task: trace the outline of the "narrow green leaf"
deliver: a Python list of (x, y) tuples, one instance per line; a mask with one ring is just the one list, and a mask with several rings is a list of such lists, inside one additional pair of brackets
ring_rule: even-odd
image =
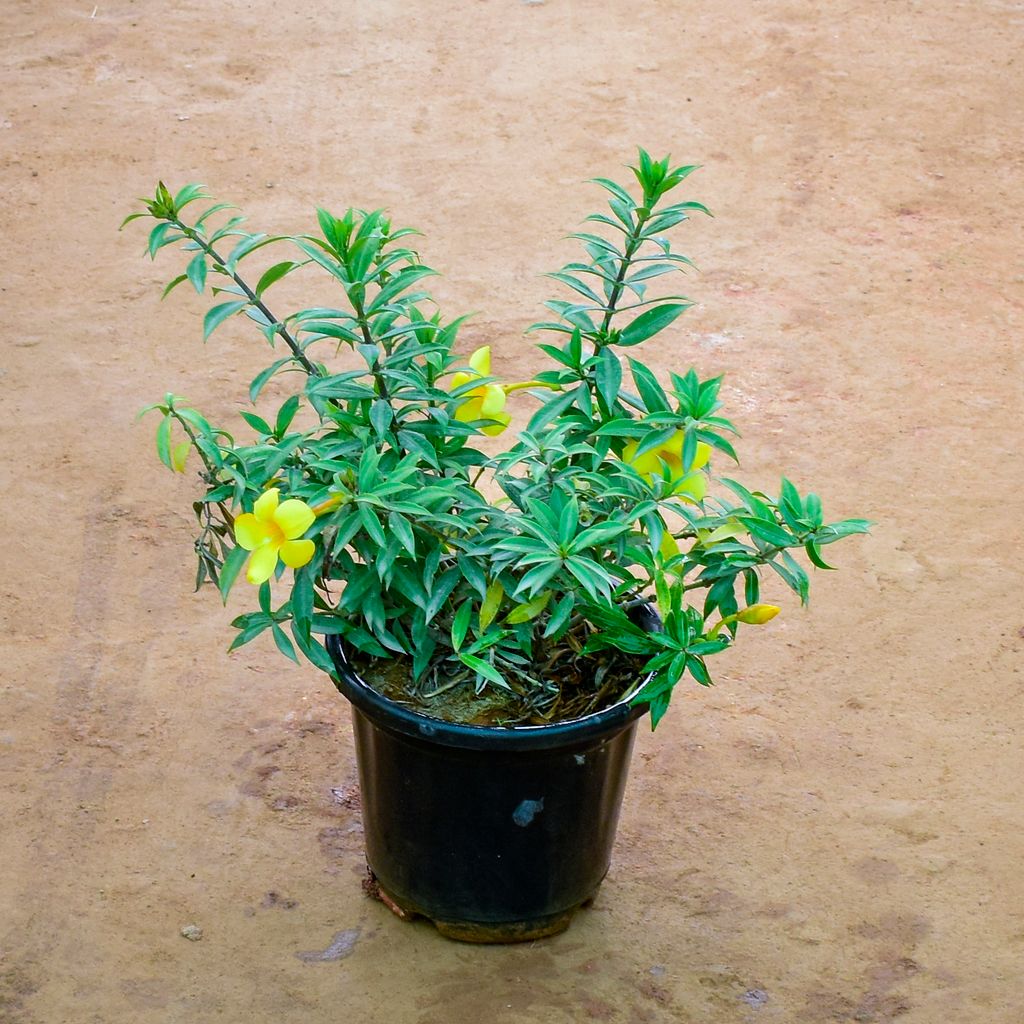
[(166, 467), (173, 470), (173, 464), (170, 441), (171, 435), (172, 415), (166, 415), (161, 421), (157, 428), (156, 437), (156, 447), (158, 456)]
[(300, 403), (300, 398), (296, 394), (288, 398), (282, 405), (277, 415), (275, 425), (274, 434), (278, 439), (282, 438), (294, 418)]
[(186, 269), (186, 274), (189, 280), (198, 294), (202, 294), (206, 283), (208, 266), (206, 260), (206, 253), (200, 250), (192, 259), (189, 263)]
[(824, 561), (821, 555), (818, 545), (812, 541), (805, 543), (805, 550), (810, 561), (817, 567), (824, 570), (834, 570), (835, 568)]
[(226, 605), (229, 593), (250, 552), (236, 545), (231, 550), (225, 560), (219, 574), (218, 587), (224, 604)]
[(643, 312), (621, 332), (617, 344), (627, 347), (637, 345), (658, 333), (667, 327), (693, 303), (668, 303)]
[(575, 602), (575, 595), (570, 591), (559, 600), (546, 625), (543, 635), (545, 639), (558, 638), (568, 624)]
[(255, 290), (257, 295), (261, 296), (263, 292), (273, 284), (284, 277), (301, 264), (291, 261), (282, 261), (272, 266), (262, 274), (256, 286)]
[(204, 341), (208, 340), (213, 331), (228, 318), (249, 305), (248, 300), (221, 303), (211, 308), (205, 315), (203, 326)]
[(279, 651), (298, 665), (299, 661), (293, 645), (279, 625), (275, 623), (272, 628), (273, 637)]
[(621, 364), (611, 347), (605, 347), (600, 352), (595, 369), (595, 382), (599, 393), (606, 407), (610, 411), (617, 402), (621, 388), (623, 374)]
[(464, 653), (459, 653), (459, 657), (462, 662), (481, 676), (493, 683), (504, 688), (509, 689), (508, 684), (504, 678), (492, 665), (485, 661), (472, 655)]
[(389, 526), (402, 545), (412, 557), (416, 557), (416, 545), (414, 533), (408, 520), (400, 512), (391, 512), (388, 518)]
[(467, 599), (460, 606), (453, 619), (451, 630), (451, 634), (453, 649), (457, 652), (461, 649), (470, 624), (473, 611), (473, 602)]
[(480, 629), (485, 632), (496, 616), (505, 595), (503, 585), (495, 580), (487, 589), (480, 611)]

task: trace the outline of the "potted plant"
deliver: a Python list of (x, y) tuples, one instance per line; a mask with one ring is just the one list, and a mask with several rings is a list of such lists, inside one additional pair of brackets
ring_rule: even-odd
[[(442, 320), (422, 284), (433, 273), (382, 211), (318, 212), (318, 232), (294, 236), (251, 234), (227, 204), (193, 205), (209, 198), (199, 184), (172, 193), (162, 184), (131, 219), (152, 218), (148, 253), (176, 244), (188, 254), (185, 269), (164, 292), (186, 282), (217, 299), (204, 318), (205, 339), (230, 317), (246, 315), (273, 348), (273, 360), (248, 386), (253, 404), (271, 383), (286, 394), (272, 414), (241, 411), (249, 437), (216, 425), (171, 393), (157, 404), (157, 455), (172, 470), (199, 467), (197, 586), (212, 581), (225, 599), (241, 574), (255, 590), (255, 607), (236, 618), (233, 650), (268, 633), (281, 653), (328, 673), (353, 706), (369, 864), (376, 892), (398, 912), (428, 916), (447, 935), (484, 942), (532, 938), (566, 928), (574, 911), (592, 897), (606, 872), (636, 723), (646, 713), (656, 727), (683, 678), (711, 685), (707, 659), (732, 645), (742, 626), (766, 624), (780, 609), (759, 599), (765, 567), (806, 602), (809, 577), (793, 553), (826, 570), (822, 547), (868, 528), (859, 518), (826, 524), (819, 498), (784, 479), (777, 497), (712, 472), (735, 458), (732, 423), (719, 413), (719, 378), (701, 379), (693, 370), (661, 380), (638, 356), (639, 345), (669, 328), (691, 303), (682, 296), (647, 290), (693, 266), (665, 234), (704, 206), (671, 196), (694, 169), (638, 152), (635, 193), (608, 178), (593, 179), (609, 194), (608, 211), (587, 217), (594, 229), (575, 233), (585, 255), (550, 275), (570, 296), (546, 303), (552, 318), (534, 325), (551, 368), (513, 383), (494, 376), (488, 346), (464, 356), (456, 349), (460, 320)], [(314, 271), (327, 275), (338, 299), (286, 314), (272, 312), (268, 293), (280, 280)], [(509, 401), (534, 403), (526, 428), (495, 451), (510, 422)], [(271, 246), (283, 253), (251, 275), (241, 270)]]

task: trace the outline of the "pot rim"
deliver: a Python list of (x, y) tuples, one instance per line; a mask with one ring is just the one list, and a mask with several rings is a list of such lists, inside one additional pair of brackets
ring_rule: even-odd
[(407, 708), (377, 692), (355, 672), (348, 658), (340, 634), (327, 634), (325, 645), (338, 673), (337, 687), (352, 704), (381, 727), (415, 738), (452, 747), (508, 751), (540, 750), (599, 742), (635, 723), (650, 709), (647, 703), (631, 703), (648, 678), (641, 680), (612, 706), (585, 716), (541, 725), (485, 726), (448, 722)]

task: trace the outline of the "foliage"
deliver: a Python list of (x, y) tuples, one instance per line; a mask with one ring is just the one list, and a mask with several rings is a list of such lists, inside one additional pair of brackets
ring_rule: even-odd
[[(674, 250), (665, 233), (705, 207), (668, 198), (695, 168), (653, 160), (642, 150), (634, 168), (640, 198), (615, 181), (594, 179), (609, 194), (608, 211), (586, 218), (596, 228), (575, 233), (586, 255), (549, 276), (569, 289), (572, 297), (545, 303), (553, 318), (533, 325), (553, 366), (529, 381), (506, 384), (491, 376), (489, 349), (464, 358), (455, 351), (460, 320), (443, 321), (422, 285), (432, 272), (382, 211), (318, 212), (318, 233), (284, 237), (248, 233), (228, 204), (216, 203), (191, 220), (193, 204), (209, 198), (198, 184), (172, 195), (162, 183), (133, 218), (152, 218), (148, 253), (179, 244), (189, 262), (164, 293), (185, 282), (216, 300), (203, 319), (204, 339), (233, 316), (249, 317), (274, 349), (275, 358), (248, 386), (253, 404), (273, 378), (296, 373), (301, 384), (272, 415), (240, 414), (255, 436), (243, 442), (170, 394), (158, 404), (157, 451), (165, 466), (180, 470), (194, 451), (206, 493), (195, 506), (200, 523), (198, 583), (212, 579), (225, 599), (243, 568), (258, 587), (258, 609), (238, 616), (233, 649), (268, 631), (282, 654), (333, 671), (320, 637), (333, 632), (366, 656), (408, 658), (411, 692), (433, 692), (462, 680), (478, 693), (498, 687), (523, 695), (540, 718), (557, 703), (557, 685), (543, 671), (560, 647), (602, 661), (609, 651), (644, 669), (634, 700), (649, 703), (656, 725), (683, 676), (711, 684), (706, 658), (731, 646), (741, 624), (763, 623), (778, 610), (760, 603), (760, 570), (767, 566), (806, 603), (810, 580), (793, 553), (826, 570), (822, 547), (868, 528), (864, 519), (825, 523), (820, 500), (784, 479), (778, 498), (711, 473), (711, 461), (735, 460), (733, 423), (719, 414), (719, 377), (702, 380), (692, 369), (663, 382), (637, 356), (638, 346), (666, 329), (692, 304), (683, 295), (649, 295), (651, 282), (683, 273), (693, 264)], [(335, 281), (343, 301), (277, 316), (267, 305), (267, 292), (286, 277), (309, 270), (324, 272)], [(537, 404), (525, 429), (506, 450), (492, 457), (476, 446), (481, 435), (504, 431), (506, 397), (524, 390)], [(664, 630), (644, 630), (629, 615), (630, 603), (655, 599)], [(284, 255), (246, 280), (238, 268), (271, 245)], [(325, 361), (346, 348), (359, 367), (336, 372)]]

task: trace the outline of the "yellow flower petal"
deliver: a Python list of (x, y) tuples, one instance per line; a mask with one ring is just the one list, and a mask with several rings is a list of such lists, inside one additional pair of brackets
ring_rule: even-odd
[(315, 546), (313, 540), (304, 539), (287, 541), (280, 547), (280, 557), (286, 566), (295, 569), (307, 564), (312, 558), (315, 551)]
[(469, 365), (481, 376), (490, 376), (491, 372), (491, 351), (490, 346), (483, 346), (472, 353), (469, 360)]
[(266, 543), (255, 550), (248, 563), (246, 576), (248, 581), (253, 584), (261, 584), (269, 579), (273, 574), (278, 562), (278, 547), (271, 543)]
[(246, 550), (252, 551), (258, 548), (271, 536), (266, 524), (262, 522), (252, 513), (246, 513), (237, 517), (234, 522), (235, 538), (239, 546)]
[(664, 459), (671, 455), (681, 462), (683, 445), (685, 440), (685, 432), (681, 430), (677, 430), (669, 439), (660, 446), (660, 450)]
[(480, 413), (480, 399), (471, 397), (459, 404), (455, 411), (455, 420), (466, 423), (475, 421), (481, 418)]
[(264, 522), (269, 522), (273, 520), (275, 512), (279, 503), (280, 493), (277, 488), (271, 488), (263, 493), (255, 502), (253, 512), (256, 518)]
[(707, 491), (707, 477), (702, 473), (698, 471), (688, 474), (676, 483), (673, 488), (673, 495), (697, 503), (703, 500)]
[(274, 522), (280, 530), (283, 536), (283, 540), (294, 540), (302, 536), (314, 521), (316, 517), (311, 507), (305, 502), (298, 499), (289, 499), (279, 505), (273, 515)]
[(453, 375), (450, 390), (454, 391), (468, 383), (476, 379), (476, 376), (461, 371)]
[(481, 418), (496, 418), (496, 414), (501, 412), (504, 408), (506, 403), (506, 397), (502, 388), (497, 385), (488, 385), (482, 390), (484, 391), (480, 405)]

